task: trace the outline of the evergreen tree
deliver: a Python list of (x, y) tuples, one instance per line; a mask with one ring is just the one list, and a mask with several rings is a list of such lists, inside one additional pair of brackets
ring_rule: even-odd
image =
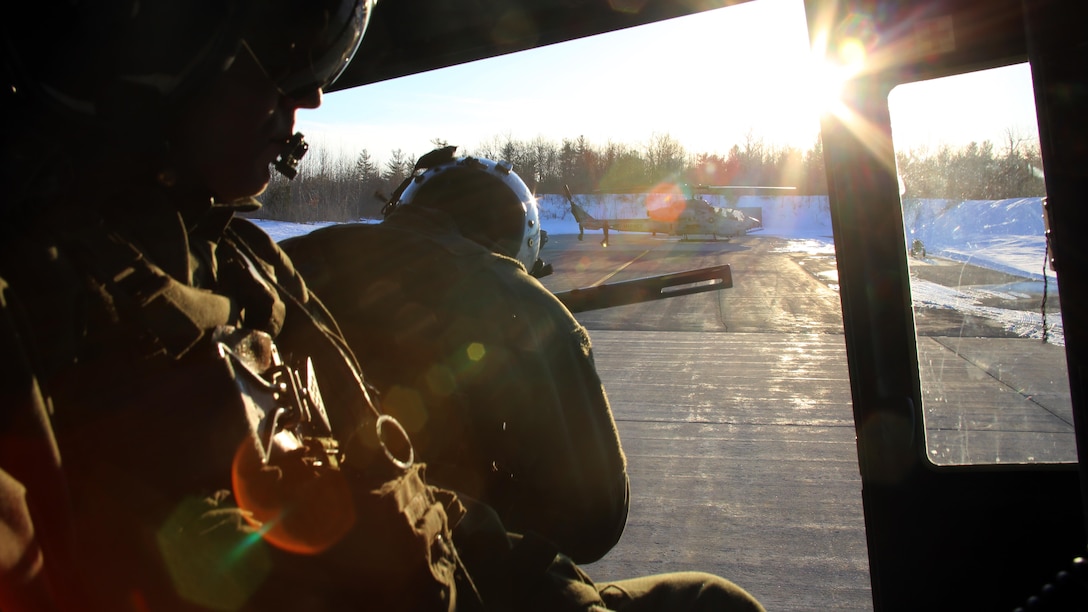
[(384, 204), (384, 198), (390, 195), (387, 191), (378, 166), (371, 156), (368, 150), (364, 148), (360, 152), (356, 160), (354, 169), (355, 173), (353, 178), (360, 185), (354, 203), (353, 211), (356, 219), (373, 219), (380, 217), (380, 211)]
[(395, 188), (413, 171), (415, 160), (399, 148), (392, 151), (389, 161), (386, 162), (385, 169), (381, 176), (391, 191)]

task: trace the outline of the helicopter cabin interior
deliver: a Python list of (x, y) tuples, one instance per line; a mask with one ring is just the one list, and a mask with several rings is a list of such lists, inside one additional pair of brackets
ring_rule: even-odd
[[(1082, 233), (1088, 226), (1087, 128), (1088, 3), (1054, 0), (804, 0), (810, 40), (825, 40), (825, 56), (834, 61), (852, 40), (865, 44), (865, 65), (846, 83), (841, 100), (850, 113), (827, 113), (822, 119), (822, 138), (839, 281), (873, 603), (876, 610), (965, 609), (1012, 609), (1056, 587), (1058, 578), (1085, 549), (1085, 495), (1088, 490), (1088, 413), (1085, 381), (1088, 364), (1088, 311), (1078, 306), (1088, 299), (1088, 255)], [(1064, 329), (1064, 362), (1067, 372), (1075, 446), (1056, 459), (1028, 457), (1023, 460), (940, 462), (927, 446), (925, 378), (912, 304), (910, 271), (889, 101), (896, 87), (1016, 64), (1030, 65), (1045, 180), (1048, 254), (1060, 291)], [(737, 4), (726, 0), (493, 0), (468, 4), (430, 0), (380, 2), (359, 53), (331, 90), (341, 90)], [(511, 14), (532, 28), (503, 27)]]

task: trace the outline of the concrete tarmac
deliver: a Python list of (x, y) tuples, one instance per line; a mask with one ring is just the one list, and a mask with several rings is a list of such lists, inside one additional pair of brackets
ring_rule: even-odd
[[(621, 541), (604, 559), (585, 568), (599, 581), (681, 570), (709, 571), (732, 580), (754, 594), (770, 610), (872, 610), (864, 521), (847, 363), (833, 252), (788, 248), (785, 240), (754, 235), (727, 241), (681, 241), (675, 238), (613, 233), (608, 248), (600, 247), (598, 236), (552, 236), (541, 254), (556, 270), (541, 282), (558, 291), (726, 263), (732, 267), (732, 289), (580, 313), (577, 318), (589, 329), (600, 373), (614, 410), (629, 465), (632, 493), (630, 518)], [(1061, 406), (1068, 401), (1068, 385), (1052, 365), (1062, 349), (1001, 333), (969, 338), (938, 335), (950, 328), (945, 314), (919, 343), (920, 361), (940, 362), (939, 377), (924, 385), (931, 444), (938, 462), (989, 462), (995, 454), (1041, 461), (1066, 459), (1073, 429)], [(996, 416), (1013, 425), (994, 427)]]

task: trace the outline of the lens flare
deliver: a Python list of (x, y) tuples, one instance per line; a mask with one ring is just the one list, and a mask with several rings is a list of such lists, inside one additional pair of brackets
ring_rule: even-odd
[[(859, 108), (883, 95), (878, 91), (867, 92), (865, 75), (882, 70), (882, 60), (874, 54), (880, 43), (873, 20), (868, 16), (854, 11), (836, 23), (834, 10), (815, 17), (821, 25), (817, 30), (822, 33), (814, 36), (811, 47), (813, 54), (813, 74), (818, 75), (818, 90), (823, 92), (819, 101), (822, 120), (840, 125), (853, 134), (868, 148), (875, 152), (890, 147), (890, 134), (866, 117), (871, 110)], [(830, 124), (824, 124), (824, 132), (826, 136)]]
[(339, 541), (350, 531), (356, 520), (354, 505), (346, 479), (341, 471), (307, 462), (301, 455), (290, 453), (274, 467), (262, 465), (253, 441), (245, 439), (237, 450), (232, 467), (232, 487), (239, 507), (250, 514), (245, 518), (261, 529), (263, 539), (277, 547), (298, 554), (319, 554)]
[(669, 182), (661, 182), (651, 188), (646, 196), (645, 205), (648, 216), (652, 219), (669, 222), (675, 222), (686, 208), (686, 197), (684, 192), (677, 183)]
[(480, 361), (486, 353), (485, 347), (481, 343), (475, 342), (469, 345), (466, 350), (466, 354), (471, 361)]

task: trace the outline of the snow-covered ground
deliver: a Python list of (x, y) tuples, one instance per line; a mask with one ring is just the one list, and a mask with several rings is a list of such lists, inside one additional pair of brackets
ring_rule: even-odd
[[(1006, 329), (1025, 337), (1042, 338), (1043, 320), (1040, 311), (1011, 310), (992, 306), (994, 298), (1041, 298), (1044, 287), (1052, 309), (1058, 302), (1055, 273), (1044, 265), (1047, 256), (1042, 215), (1042, 199), (1037, 197), (991, 201), (914, 199), (904, 203), (905, 236), (907, 246), (915, 239), (923, 240), (927, 256), (961, 261), (1023, 277), (1026, 282), (1003, 287), (946, 287), (915, 278), (912, 282), (912, 296), (916, 307), (955, 309), (965, 314), (997, 321)], [(740, 196), (736, 206), (762, 208), (763, 229), (758, 234), (787, 240), (783, 249), (819, 254), (834, 254), (828, 199), (822, 196)], [(639, 196), (623, 195), (580, 196), (576, 199), (590, 214), (603, 217), (645, 217), (645, 203)], [(578, 233), (578, 228), (563, 197), (559, 195), (540, 196), (541, 227), (553, 235)], [(258, 224), (276, 240), (306, 233), (329, 223), (303, 224), (258, 220)], [(1060, 317), (1050, 313), (1046, 319), (1048, 341), (1064, 346)], [(704, 195), (712, 205), (725, 206), (724, 198)]]

